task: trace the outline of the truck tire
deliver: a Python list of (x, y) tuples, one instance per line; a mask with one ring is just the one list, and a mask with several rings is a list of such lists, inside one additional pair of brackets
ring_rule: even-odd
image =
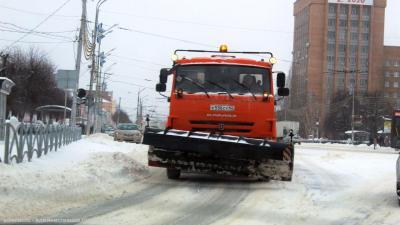
[(175, 169), (167, 168), (167, 171), (166, 169), (168, 179), (176, 180), (179, 179), (180, 175), (180, 170)]

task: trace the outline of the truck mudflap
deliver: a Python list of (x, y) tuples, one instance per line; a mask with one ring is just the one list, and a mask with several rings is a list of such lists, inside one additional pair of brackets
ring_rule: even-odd
[(144, 134), (143, 144), (150, 145), (149, 154), (149, 165), (153, 166), (178, 169), (184, 172), (209, 173), (244, 176), (288, 181), (292, 180), (294, 153), (293, 145), (266, 141), (268, 140), (241, 137), (200, 132), (193, 132), (177, 130), (171, 130), (147, 129)]

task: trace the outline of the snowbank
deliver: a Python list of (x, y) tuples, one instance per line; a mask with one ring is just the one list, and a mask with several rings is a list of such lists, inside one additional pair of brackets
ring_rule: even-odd
[(56, 213), (62, 209), (81, 206), (96, 200), (109, 199), (124, 193), (124, 186), (128, 185), (149, 175), (148, 170), (145, 165), (147, 146), (126, 143), (114, 142), (111, 137), (101, 134), (96, 134), (64, 147), (56, 152), (51, 152), (38, 159), (33, 157), (32, 162), (27, 163), (7, 165), (0, 163), (0, 219), (10, 219), (21, 218), (28, 219), (43, 215), (43, 213), (50, 214)]

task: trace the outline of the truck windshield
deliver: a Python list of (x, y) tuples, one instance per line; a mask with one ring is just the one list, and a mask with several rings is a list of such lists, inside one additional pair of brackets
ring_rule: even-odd
[[(181, 66), (177, 68), (175, 85), (175, 89), (180, 89), (188, 93), (193, 93), (204, 92), (205, 90), (210, 93), (221, 93), (221, 92), (229, 94), (261, 94), (265, 92), (270, 93), (270, 78), (268, 69), (255, 67), (228, 65), (189, 65), (187, 66)], [(196, 83), (201, 85), (204, 89), (199, 87)], [(188, 80), (192, 80), (194, 82), (189, 82)]]

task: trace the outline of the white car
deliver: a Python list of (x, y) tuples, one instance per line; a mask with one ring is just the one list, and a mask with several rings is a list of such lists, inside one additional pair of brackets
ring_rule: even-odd
[(117, 128), (114, 133), (114, 140), (117, 141), (126, 141), (130, 142), (141, 143), (142, 138), (142, 134), (139, 130), (138, 126), (136, 124), (130, 123), (121, 123), (117, 125)]

